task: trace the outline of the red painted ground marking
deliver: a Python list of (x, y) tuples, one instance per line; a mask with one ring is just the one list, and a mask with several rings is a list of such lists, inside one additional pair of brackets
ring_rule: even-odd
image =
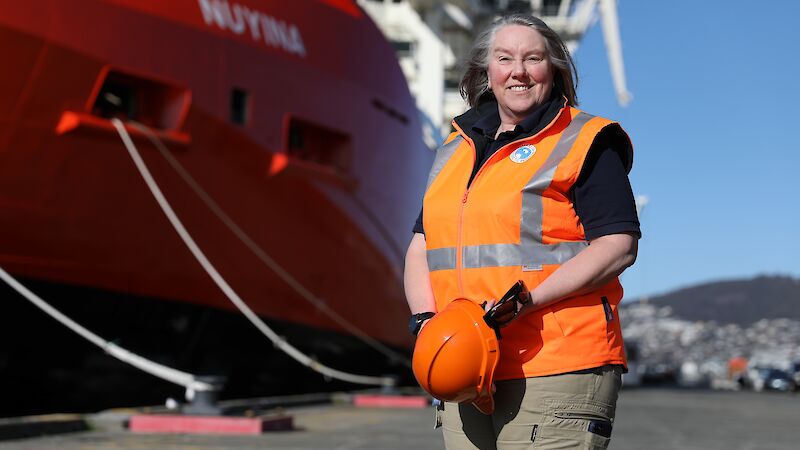
[(289, 430), (293, 428), (293, 420), (292, 416), (252, 418), (234, 417), (199, 416), (157, 415), (135, 415), (130, 418), (129, 427), (131, 432), (152, 433), (178, 433), (201, 434), (227, 434), (250, 435), (260, 434), (265, 431)]
[(360, 407), (376, 407), (399, 408), (423, 408), (428, 407), (431, 403), (429, 398), (424, 396), (410, 396), (388, 395), (376, 395), (358, 394), (353, 397), (353, 405)]

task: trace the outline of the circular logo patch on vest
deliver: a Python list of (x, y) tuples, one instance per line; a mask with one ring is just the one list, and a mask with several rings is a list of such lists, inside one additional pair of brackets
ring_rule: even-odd
[(511, 161), (518, 163), (523, 163), (529, 159), (535, 154), (536, 150), (535, 146), (529, 145), (525, 145), (515, 150), (510, 156)]

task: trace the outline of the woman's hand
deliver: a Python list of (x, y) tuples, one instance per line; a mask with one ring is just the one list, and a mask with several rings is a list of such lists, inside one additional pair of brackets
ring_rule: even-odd
[(488, 324), (494, 328), (505, 327), (518, 316), (526, 306), (532, 304), (530, 294), (524, 282), (519, 279), (503, 296), (499, 301), (492, 299), (484, 303), (484, 309), (487, 313), (484, 317)]

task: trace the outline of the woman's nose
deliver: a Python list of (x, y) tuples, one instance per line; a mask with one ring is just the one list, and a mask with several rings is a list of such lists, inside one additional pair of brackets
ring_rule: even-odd
[(512, 67), (512, 75), (517, 77), (522, 76), (525, 74), (525, 68), (523, 62), (520, 60), (514, 60)]

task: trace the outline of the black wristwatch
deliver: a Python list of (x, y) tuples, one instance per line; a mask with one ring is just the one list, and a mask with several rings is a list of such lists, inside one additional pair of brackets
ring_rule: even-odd
[(433, 317), (436, 314), (433, 312), (424, 312), (420, 313), (411, 315), (408, 326), (410, 333), (415, 337), (419, 332), (423, 322)]

